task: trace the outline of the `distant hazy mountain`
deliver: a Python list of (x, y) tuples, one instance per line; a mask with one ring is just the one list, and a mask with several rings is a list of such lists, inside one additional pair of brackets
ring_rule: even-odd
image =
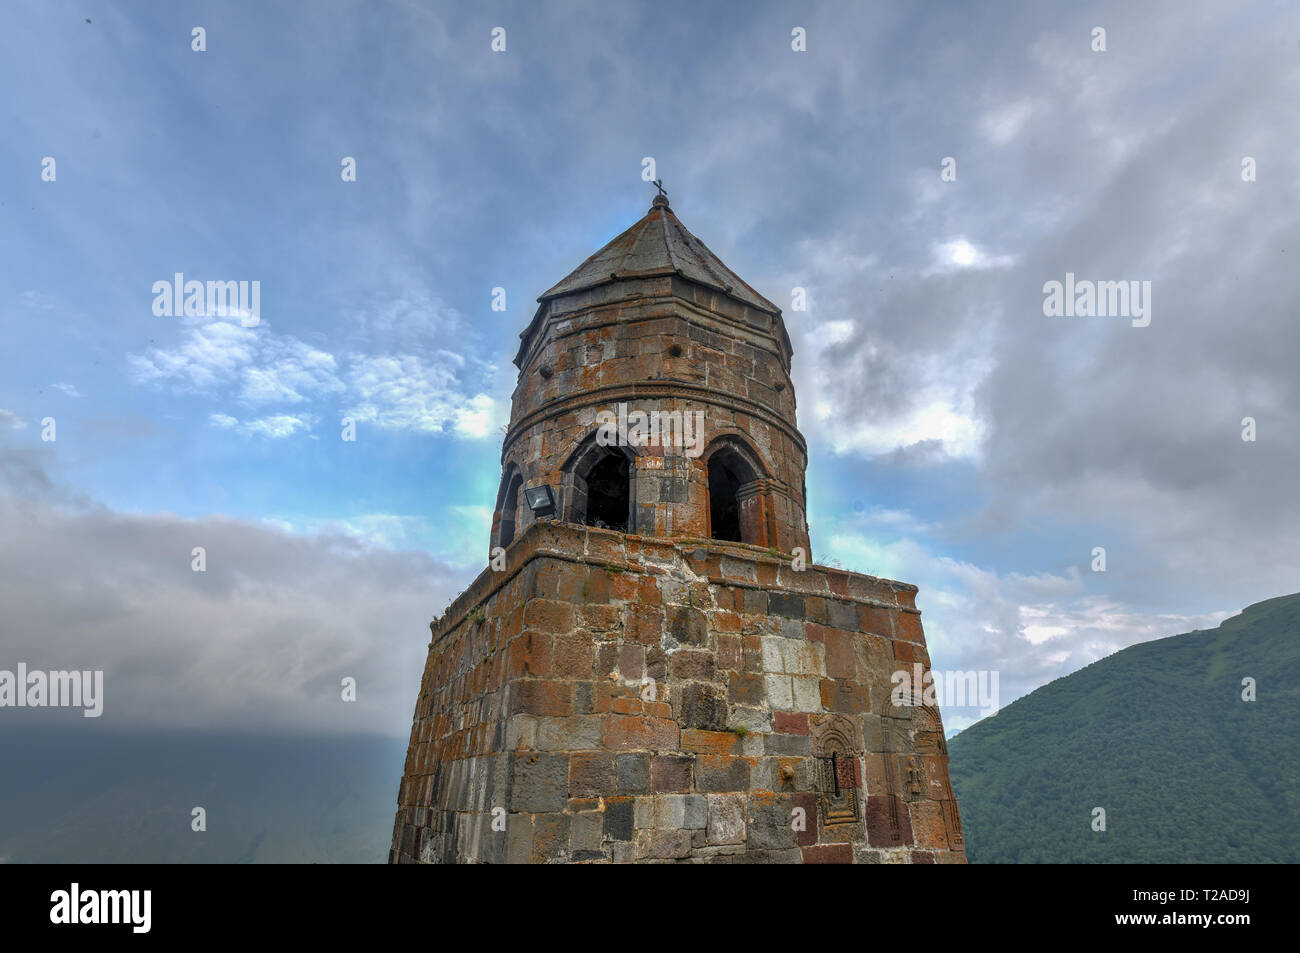
[[(380, 863), (386, 861), (406, 740), (383, 737), (318, 738), (203, 735), (117, 735), (89, 727), (81, 731), (0, 733), (0, 862), (191, 862)], [(197, 805), (207, 809), (207, 832), (191, 831), (191, 809)]]
[[(1300, 862), (1300, 593), (1254, 604), (1213, 630), (1198, 631), (1133, 646), (1039, 689), (950, 740), (951, 779), (959, 801), (971, 862)], [(1096, 833), (1090, 827), (1094, 807), (1105, 807), (1107, 829)], [(1242, 702), (1242, 679), (1256, 680), (1258, 701)]]

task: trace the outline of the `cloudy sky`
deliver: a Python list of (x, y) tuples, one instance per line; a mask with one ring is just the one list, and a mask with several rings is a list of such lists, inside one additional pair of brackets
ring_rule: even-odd
[[(1300, 589), (1297, 278), (1300, 243), (1300, 9), (1292, 3), (654, 3), (19, 3), (0, 12), (0, 327), (0, 665), (106, 670), (105, 719), (123, 726), (406, 733), (432, 617), (482, 568), (519, 334), (542, 292), (644, 212), (654, 191), (640, 177), (651, 156), (682, 221), (748, 282), (787, 311), (801, 428), (810, 442), (809, 517), (816, 560), (915, 583), (936, 668), (998, 670), (1002, 703), (1132, 643), (1214, 624), (1251, 602)], [(261, 323), (155, 315), (153, 283), (186, 279), (261, 281)], [(1044, 317), (1043, 284), (1078, 279), (1151, 281), (1150, 326), (1121, 317)], [(341, 677), (358, 678), (358, 704), (339, 702)], [(977, 713), (947, 709), (947, 728), (964, 727)], [(191, 572), (192, 547), (207, 549), (207, 573)], [(807, 288), (808, 310), (790, 308), (793, 288)], [(343, 157), (356, 159), (357, 182), (341, 180)], [(356, 442), (340, 439), (342, 417), (356, 420)], [(491, 310), (493, 287), (506, 288), (506, 311)], [(1106, 572), (1093, 572), (1093, 547), (1106, 548)], [(1242, 441), (1242, 418), (1255, 418), (1257, 440)], [(491, 50), (493, 27), (505, 28), (506, 51)], [(206, 52), (191, 49), (193, 28), (206, 30)]]

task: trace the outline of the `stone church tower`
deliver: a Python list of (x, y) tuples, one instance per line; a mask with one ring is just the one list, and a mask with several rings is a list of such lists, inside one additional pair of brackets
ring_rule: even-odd
[(434, 623), (398, 801), (390, 862), (965, 862), (964, 847), (938, 710), (921, 704), (896, 704), (894, 672), (913, 676), (930, 668), (913, 586), (812, 564), (805, 516), (807, 444), (796, 426), (790, 343), (779, 308), (751, 288), (686, 229), (660, 193), (645, 216), (542, 295), (514, 360), (519, 369), (492, 528), (488, 567)]

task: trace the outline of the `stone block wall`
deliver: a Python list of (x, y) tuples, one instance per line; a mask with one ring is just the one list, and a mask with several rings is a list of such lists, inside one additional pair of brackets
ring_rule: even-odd
[(435, 624), (413, 724), (390, 855), (391, 862), (769, 862), (774, 863), (965, 862), (959, 815), (948, 780), (946, 747), (936, 709), (893, 704), (891, 674), (930, 666), (912, 586), (822, 567), (795, 571), (789, 559), (752, 546), (701, 539), (653, 538), (543, 521), (530, 526), (507, 552), (504, 571), (486, 570)]

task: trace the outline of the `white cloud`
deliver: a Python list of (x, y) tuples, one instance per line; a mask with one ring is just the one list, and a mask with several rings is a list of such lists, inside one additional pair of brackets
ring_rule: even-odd
[(969, 241), (963, 236), (949, 241), (936, 244), (933, 249), (934, 259), (934, 267), (931, 271), (941, 271), (953, 269), (972, 269), (1009, 268), (1015, 264), (1015, 257), (1011, 255), (992, 255)]
[(257, 358), (260, 345), (258, 329), (242, 327), (237, 320), (217, 318), (186, 330), (182, 343), (174, 348), (151, 348), (142, 355), (128, 354), (128, 367), (136, 382), (174, 381), (185, 389), (197, 391), (210, 389), (235, 379), (241, 369), (250, 366)]
[(235, 431), (250, 436), (258, 436), (270, 439), (282, 439), (292, 435), (299, 430), (310, 431), (316, 419), (310, 416), (276, 415), (243, 420), (224, 414), (215, 413), (210, 415), (209, 422), (214, 426), (222, 429)]
[(1038, 102), (1031, 98), (1022, 98), (990, 109), (980, 116), (978, 123), (985, 137), (998, 146), (1006, 146), (1018, 137), (1026, 125), (1033, 117), (1040, 107)]
[(858, 452), (874, 456), (931, 445), (938, 453), (953, 459), (973, 459), (979, 456), (986, 426), (976, 412), (972, 388), (963, 393), (957, 393), (952, 385), (959, 382), (955, 377), (946, 384), (936, 382), (918, 387), (912, 401), (897, 414), (881, 414), (863, 419), (859, 414), (846, 411), (839, 401), (823, 400), (815, 406), (820, 431), (829, 441), (834, 451), (841, 454)]
[(248, 366), (242, 369), (240, 397), (249, 404), (284, 403), (297, 404), (326, 395), (341, 393), (345, 388), (337, 373), (338, 364), (334, 356), (291, 337), (275, 336), (268, 339), (259, 356), (261, 364)]
[[(339, 357), (290, 335), (274, 332), (265, 321), (256, 328), (243, 328), (237, 321), (217, 318), (188, 327), (180, 344), (127, 356), (131, 375), (140, 384), (168, 385), (183, 393), (225, 395), (249, 407), (295, 408), (309, 405), (340, 408), (342, 413), (386, 429), (433, 433), (449, 432), (466, 439), (482, 439), (494, 433), (496, 403), (487, 393), (472, 391), (466, 379), (470, 376), (471, 362), (453, 351), (431, 349), (426, 356), (351, 352)], [(216, 426), (279, 438), (309, 428), (315, 416), (299, 412), (267, 415), (242, 423), (226, 412), (212, 414), (210, 420)], [(473, 363), (473, 370), (492, 370)]]
[(29, 290), (24, 292), (20, 293), (19, 297), (24, 306), (34, 310), (45, 311), (52, 310), (55, 306), (53, 299), (48, 295), (38, 290)]
[(484, 394), (479, 394), (469, 400), (459, 414), (455, 425), (458, 433), (474, 438), (483, 438), (492, 434), (496, 420), (496, 406), (492, 398)]
[(428, 362), (415, 355), (353, 356), (348, 375), (348, 402), (344, 410), (358, 421), (372, 422), (381, 428), (441, 434), (449, 429), (462, 436), (485, 437), (491, 432), (493, 400), (485, 394), (466, 395), (460, 388), (457, 375), (464, 363), (462, 356), (444, 351), (432, 353)]
[[(1094, 581), (1076, 568), (1034, 574), (1000, 573), (937, 554), (928, 546), (908, 537), (884, 541), (876, 535), (829, 530), (820, 563), (834, 560), (845, 568), (921, 585), (916, 604), (923, 610), (923, 623), (933, 666), (944, 671), (997, 671), (1001, 707), (1050, 681), (1131, 645), (1196, 629), (1214, 627), (1232, 612), (1177, 614), (1145, 611), (1090, 589)], [(976, 709), (944, 710), (945, 730), (964, 728), (982, 716)]]
[(369, 546), (393, 550), (414, 549), (422, 550), (449, 566), (477, 571), (485, 564), (493, 511), (488, 505), (453, 505), (443, 507), (436, 516), (376, 512), (355, 514), (339, 518), (272, 518), (264, 522), (285, 532), (309, 535), (342, 535)]
[(851, 320), (835, 320), (825, 322), (820, 326), (826, 345), (831, 346), (843, 343), (851, 338), (856, 328), (856, 323)]

